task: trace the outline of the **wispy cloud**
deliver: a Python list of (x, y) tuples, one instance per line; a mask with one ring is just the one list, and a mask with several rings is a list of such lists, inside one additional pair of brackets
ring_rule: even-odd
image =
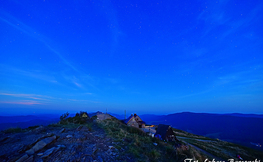
[(28, 98), (38, 100), (45, 100), (53, 98), (49, 96), (48, 96), (33, 94), (21, 94), (7, 93), (0, 93), (0, 95), (5, 96), (9, 96), (23, 98)]
[(36, 101), (24, 100), (22, 101), (0, 101), (0, 103), (7, 104), (11, 104), (26, 105), (36, 105), (43, 104)]
[(21, 75), (25, 76), (30, 77), (41, 80), (53, 83), (58, 83), (55, 77), (49, 74), (45, 74), (45, 72), (43, 71), (29, 70), (25, 70), (19, 69), (15, 67), (2, 64), (0, 64), (0, 74), (5, 75)]
[(101, 103), (101, 102), (89, 100), (83, 100), (73, 99), (69, 99), (69, 101), (78, 102), (84, 102), (97, 103)]
[[(219, 75), (211, 80), (211, 82), (208, 82), (203, 89), (205, 90), (194, 93), (190, 93), (185, 95), (174, 97), (174, 99), (180, 99), (198, 96), (201, 96), (207, 94), (220, 94), (217, 92), (219, 92), (228, 97), (230, 96), (228, 95), (252, 95), (259, 92), (259, 93), (263, 93), (263, 76), (261, 72), (263, 69), (262, 65), (256, 65), (252, 66), (248, 69), (245, 70), (243, 69), (245, 64), (239, 64), (241, 65), (235, 65), (233, 69), (231, 69), (231, 72), (225, 72), (224, 75)], [(219, 74), (218, 70), (212, 70), (212, 72)], [(225, 67), (224, 66), (225, 70), (229, 70), (229, 68)]]
[[(79, 76), (78, 78), (74, 75), (75, 76), (69, 75), (64, 74), (62, 75), (65, 80), (72, 85), (78, 86), (77, 87), (82, 89), (86, 89), (84, 85), (83, 87), (83, 84), (79, 83), (82, 82), (79, 80), (81, 79), (82, 81), (82, 76)], [(80, 79), (78, 79), (79, 77)]]
[[(111, 1), (107, 0), (103, 1), (98, 1), (95, 4), (98, 10), (102, 11), (105, 16), (106, 14), (108, 21), (108, 27), (110, 28), (112, 37), (111, 50), (110, 52), (113, 53), (115, 53), (119, 43), (119, 38), (124, 35), (124, 34), (119, 25), (118, 19), (117, 12), (114, 7)], [(103, 7), (100, 6), (103, 5)], [(102, 3), (104, 4), (101, 4)]]
[(59, 53), (61, 52), (59, 52), (50, 46), (47, 42), (43, 42), (49, 50), (50, 50), (54, 53), (62, 60), (64, 64), (68, 66), (76, 72), (80, 73), (79, 70), (78, 70), (70, 63)]
[[(239, 31), (240, 30), (250, 26), (254, 20), (258, 19), (259, 13), (262, 9), (262, 6), (261, 5), (257, 7), (249, 13), (248, 14), (247, 16), (239, 20), (233, 21), (228, 23), (227, 25), (229, 26), (228, 30), (225, 31), (219, 38), (222, 40), (232, 34)], [(246, 34), (245, 32), (243, 35), (242, 33), (242, 36)]]
[[(215, 30), (221, 29), (220, 30), (220, 34), (214, 36), (219, 38), (219, 40), (224, 41), (224, 39), (233, 34), (238, 33), (241, 29), (243, 34), (242, 35), (238, 34), (238, 36), (242, 36), (248, 34), (243, 30), (247, 27), (251, 26), (252, 22), (258, 20), (259, 22), (259, 17), (262, 17), (260, 13), (261, 10), (262, 12), (263, 4), (259, 5), (249, 12), (247, 13), (242, 13), (241, 12), (239, 16), (234, 16), (229, 13), (226, 12), (226, 7), (227, 9), (229, 4), (228, 1), (220, 1), (215, 3), (211, 1), (208, 5), (206, 5), (204, 10), (201, 12), (197, 18), (197, 25), (204, 23), (206, 24), (202, 33), (201, 39), (202, 38), (204, 38), (209, 35), (214, 35)], [(235, 37), (237, 37), (236, 34)]]
[[(2, 12), (4, 16), (5, 17), (0, 17), (0, 21), (4, 22), (14, 28), (37, 40), (43, 43), (50, 51), (61, 59), (64, 64), (65, 65), (75, 72), (75, 77), (70, 74), (65, 74), (70, 77), (74, 77), (75, 79), (74, 80), (67, 80), (69, 81), (75, 85), (80, 88), (84, 88), (84, 84), (92, 87), (96, 89), (96, 87), (90, 82), (87, 82), (87, 78), (91, 81), (91, 77), (84, 72), (80, 70), (77, 68), (60, 53), (50, 42), (52, 42), (51, 40), (40, 33), (35, 29), (34, 29), (10, 15), (8, 13)], [(11, 68), (12, 71), (24, 75), (44, 80), (54, 83), (58, 83), (58, 82), (54, 77), (37, 73), (30, 71), (20, 70), (22, 69)], [(83, 80), (85, 80), (85, 82), (83, 83), (79, 83)], [(80, 78), (78, 79), (75, 78)]]
[(115, 84), (119, 82), (117, 79), (113, 78), (105, 78), (105, 81), (107, 81), (113, 84)]
[(78, 70), (61, 55), (55, 48), (51, 46), (49, 42), (53, 42), (52, 41), (43, 35), (39, 33), (36, 29), (34, 29), (22, 22), (18, 20), (14, 17), (6, 13), (5, 14), (7, 18), (8, 16), (8, 20), (2, 17), (0, 17), (0, 21), (1, 20), (11, 26), (20, 31), (37, 40), (43, 43), (49, 50), (55, 54), (61, 59), (64, 64), (68, 66), (75, 71), (78, 72)]
[(78, 83), (74, 81), (73, 83), (77, 86), (81, 88), (83, 86)]
[(28, 35), (29, 36), (34, 37), (32, 38), (37, 38), (38, 36), (38, 35), (35, 30), (34, 30), (20, 21), (16, 19), (10, 15), (9, 16), (6, 12), (5, 15), (10, 19), (8, 20), (2, 17), (0, 17), (0, 20), (11, 26), (20, 31)]
[[(6, 12), (2, 11), (2, 17), (0, 17), (0, 21), (5, 23), (27, 35), (37, 40), (45, 45), (47, 49), (57, 56), (58, 56), (61, 61), (69, 68), (74, 71), (74, 75), (69, 71), (61, 71), (56, 74), (56, 77), (48, 75), (43, 74), (43, 71), (38, 73), (34, 71), (29, 71), (12, 67), (6, 67), (5, 75), (8, 75), (8, 72), (12, 71), (13, 73), (43, 80), (53, 83), (63, 85), (61, 86), (73, 85), (84, 90), (88, 87), (91, 87), (96, 90), (100, 90), (96, 86), (98, 80), (102, 81), (108, 81), (112, 84), (116, 84), (118, 80), (111, 78), (101, 79), (88, 75), (87, 72), (75, 66), (63, 56), (63, 54), (55, 47), (50, 39), (39, 32), (35, 29), (20, 21), (15, 17), (11, 15)], [(122, 33), (119, 26), (118, 21), (115, 10), (110, 1), (104, 1), (104, 9), (98, 8), (98, 10), (105, 12), (108, 17), (109, 22), (112, 33), (113, 44), (112, 45), (112, 52), (114, 52), (118, 44), (118, 38)], [(67, 83), (62, 84), (61, 80), (56, 78), (64, 78)]]
[(176, 99), (180, 99), (192, 97), (201, 95), (206, 94), (213, 91), (213, 89), (208, 89), (200, 92), (194, 93), (192, 93), (190, 94), (177, 97), (173, 98)]
[[(241, 89), (243, 90), (255, 85), (259, 85), (263, 83), (263, 75), (261, 74), (262, 68), (262, 66), (260, 65), (256, 65), (247, 70), (245, 70), (234, 72), (221, 76), (218, 77), (215, 81), (213, 85), (216, 86), (227, 86), (232, 89)], [(261, 89), (257, 89), (262, 91), (263, 90), (261, 86)]]

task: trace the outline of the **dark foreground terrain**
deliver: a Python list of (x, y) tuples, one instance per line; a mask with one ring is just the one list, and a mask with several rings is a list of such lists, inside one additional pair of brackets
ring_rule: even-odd
[(238, 160), (235, 155), (239, 153), (244, 160), (262, 160), (263, 156), (262, 152), (219, 140), (199, 136), (176, 129), (174, 131), (180, 141), (174, 142), (164, 142), (149, 136), (139, 129), (127, 126), (115, 118), (100, 121), (96, 120), (96, 116), (91, 119), (85, 120), (79, 118), (68, 118), (55, 124), (51, 124), (47, 126), (37, 126), (24, 129), (16, 128), (12, 128), (5, 130), (0, 133), (0, 162), (16, 161), (21, 162), (29, 162), (34, 161), (38, 162), (45, 161), (93, 161), (91, 162), (114, 161), (176, 161), (180, 162), (187, 158), (203, 161), (206, 159), (224, 160), (233, 159)]
[(197, 113), (184, 112), (182, 113), (178, 113), (166, 115), (159, 116), (155, 115), (141, 115), (142, 119), (149, 124), (163, 124), (172, 125), (172, 127), (189, 132), (200, 135), (212, 138), (217, 138), (226, 141), (233, 142), (239, 144), (245, 145), (252, 148), (258, 149), (263, 151), (263, 147), (257, 147), (251, 143), (259, 144), (263, 145), (263, 140), (262, 136), (263, 132), (263, 115), (247, 114), (219, 114)]
[[(114, 144), (110, 138), (107, 138), (105, 133), (102, 129), (95, 126), (92, 126), (92, 131), (86, 126), (81, 126), (77, 128), (73, 127), (74, 128), (51, 127), (53, 126), (45, 127), (39, 127), (30, 131), (12, 134), (1, 135), (0, 157), (0, 161), (15, 161), (21, 159), (18, 161), (86, 161), (91, 161), (95, 160), (100, 161), (115, 161), (115, 157), (118, 156), (114, 147), (112, 147)], [(127, 156), (126, 159), (130, 159)]]

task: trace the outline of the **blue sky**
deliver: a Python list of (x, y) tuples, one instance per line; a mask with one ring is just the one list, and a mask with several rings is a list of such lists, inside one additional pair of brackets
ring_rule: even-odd
[(210, 1), (119, 1), (112, 1), (106, 0), (100, 1), (52, 1), (48, 0), (26, 1), (7, 0), (1, 2), (0, 13), (1, 44), (0, 49), (0, 114), (21, 114), (66, 112), (107, 110), (121, 115), (126, 109), (128, 113), (146, 113), (165, 114), (186, 111), (216, 113), (229, 113), (234, 112), (263, 114), (263, 3), (259, 1), (240, 1), (236, 0)]

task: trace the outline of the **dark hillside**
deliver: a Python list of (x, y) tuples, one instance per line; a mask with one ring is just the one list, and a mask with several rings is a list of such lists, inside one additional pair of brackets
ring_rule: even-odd
[(46, 125), (60, 121), (59, 120), (59, 115), (47, 114), (43, 114), (41, 115), (35, 115), (17, 116), (0, 116), (0, 130), (2, 130), (6, 129), (10, 127), (15, 127), (26, 128), (30, 126), (41, 125)]
[(257, 143), (263, 143), (263, 137), (262, 139), (263, 129), (263, 118), (242, 117), (238, 116), (224, 115), (216, 114), (194, 113), (175, 113), (177, 114), (172, 114), (164, 116), (158, 116), (145, 122), (152, 124), (157, 124), (159, 123), (172, 125), (174, 127), (180, 129), (197, 134), (214, 138), (219, 138), (219, 139), (245, 143), (250, 146), (250, 142)]

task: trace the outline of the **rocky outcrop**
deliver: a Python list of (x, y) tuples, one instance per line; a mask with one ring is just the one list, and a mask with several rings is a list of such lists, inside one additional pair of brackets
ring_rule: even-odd
[(24, 155), (20, 158), (17, 160), (15, 161), (18, 162), (32, 162), (34, 160), (34, 156), (33, 155), (29, 156), (27, 155), (29, 154), (26, 154)]
[(15, 162), (22, 162), (26, 160), (26, 158), (27, 160), (29, 156), (27, 155), (29, 154), (26, 154), (24, 155)]
[(71, 135), (67, 135), (66, 138), (73, 138), (73, 136)]
[(41, 140), (35, 144), (32, 148), (25, 152), (30, 155), (31, 155), (40, 150), (49, 144), (53, 142), (56, 138), (56, 136), (51, 136), (53, 137), (44, 138), (46, 139)]
[(0, 143), (3, 142), (4, 142), (11, 137), (7, 136), (3, 138), (0, 138)]
[(111, 119), (113, 117), (108, 114), (97, 114), (97, 120), (102, 120)]
[(33, 130), (34, 132), (39, 133), (46, 131), (46, 128), (42, 126), (40, 126)]
[(45, 151), (41, 157), (41, 158), (45, 158), (49, 157), (52, 153), (54, 153), (63, 148), (65, 148), (65, 146), (63, 145), (58, 145), (57, 147), (53, 147)]
[(79, 131), (84, 127), (82, 126), (80, 126), (75, 130)]
[(30, 157), (23, 161), (24, 162), (33, 162), (34, 158), (34, 156), (32, 154)]
[(58, 161), (76, 161), (91, 162), (95, 161), (100, 162), (107, 161), (111, 162), (120, 161), (130, 161), (127, 155), (119, 157), (119, 161), (115, 159), (120, 155), (118, 150), (113, 147), (112, 139), (108, 137), (105, 133), (103, 129), (94, 124), (91, 129), (90, 129), (84, 125), (79, 127), (72, 128), (52, 127), (44, 127), (43, 132), (39, 131), (34, 131), (22, 132), (14, 134), (7, 134), (1, 135), (0, 152), (0, 162), (29, 162)]
[(59, 133), (63, 133), (65, 130), (65, 128), (62, 128), (59, 132)]

